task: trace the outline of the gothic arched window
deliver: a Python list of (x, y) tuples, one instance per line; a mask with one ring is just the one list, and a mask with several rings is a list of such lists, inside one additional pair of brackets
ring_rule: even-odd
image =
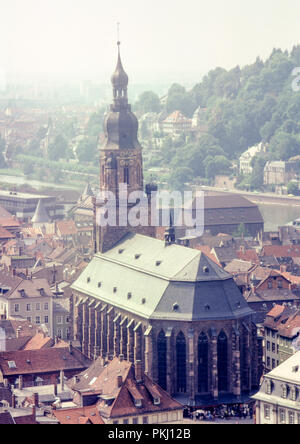
[(177, 373), (177, 391), (180, 392), (186, 392), (186, 342), (184, 334), (180, 332), (177, 337), (176, 342), (176, 351)]
[(158, 383), (162, 388), (166, 390), (167, 386), (166, 380), (167, 370), (167, 363), (166, 359), (167, 347), (167, 343), (164, 331), (161, 331), (158, 336), (157, 341), (157, 347), (158, 369)]
[(128, 165), (127, 167), (126, 165), (124, 168), (124, 183), (128, 185), (130, 184), (129, 169)]
[(199, 393), (203, 393), (208, 392), (208, 339), (205, 333), (201, 333), (198, 339), (198, 391)]
[(218, 387), (219, 391), (227, 391), (228, 389), (228, 344), (227, 337), (224, 331), (222, 330), (219, 335), (218, 338), (218, 343), (217, 347), (218, 355)]

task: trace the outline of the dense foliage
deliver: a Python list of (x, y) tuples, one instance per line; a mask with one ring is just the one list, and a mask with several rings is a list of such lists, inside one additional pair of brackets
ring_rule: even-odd
[[(259, 58), (252, 64), (242, 68), (238, 66), (228, 71), (221, 68), (217, 68), (211, 71), (197, 84), (189, 91), (177, 84), (172, 85), (168, 92), (165, 108), (166, 113), (170, 113), (175, 110), (179, 110), (188, 117), (192, 116), (195, 110), (200, 106), (207, 109), (208, 135), (203, 136), (198, 140), (184, 140), (179, 144), (165, 143), (157, 157), (153, 159), (154, 165), (162, 161), (164, 165), (170, 166), (177, 182), (178, 168), (186, 168), (190, 170), (188, 175), (189, 181), (191, 173), (193, 179), (198, 177), (212, 179), (216, 174), (228, 173), (231, 165), (237, 162), (240, 155), (250, 147), (262, 141), (269, 145), (268, 153), (260, 155), (255, 161), (252, 177), (247, 179), (250, 188), (259, 188), (262, 183), (262, 171), (267, 160), (287, 160), (300, 154), (300, 93), (291, 87), (295, 79), (292, 74), (295, 67), (300, 67), (300, 44), (290, 52), (274, 49), (269, 58), (264, 62)], [(238, 178), (241, 183), (246, 178)]]

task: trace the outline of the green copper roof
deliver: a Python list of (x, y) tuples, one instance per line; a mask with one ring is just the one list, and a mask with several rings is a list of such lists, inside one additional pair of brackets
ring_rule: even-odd
[(83, 294), (146, 318), (169, 319), (177, 320), (224, 319), (241, 317), (253, 313), (230, 275), (199, 251), (184, 247), (175, 244), (166, 246), (164, 242), (150, 237), (133, 234), (128, 234), (114, 248), (103, 254), (97, 253), (79, 277), (72, 285), (72, 289), (76, 290)]

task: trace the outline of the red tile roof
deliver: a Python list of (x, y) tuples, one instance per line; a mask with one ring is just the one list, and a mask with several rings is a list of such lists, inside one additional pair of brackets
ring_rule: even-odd
[(10, 239), (15, 238), (15, 236), (7, 230), (7, 229), (0, 225), (0, 239)]
[(65, 236), (76, 235), (78, 232), (78, 230), (73, 220), (67, 220), (69, 221), (63, 220), (62, 221), (58, 221), (56, 222), (57, 234), (61, 236)]
[(0, 217), (0, 225), (4, 227), (11, 227), (9, 228), (16, 227), (20, 227), (21, 225), (21, 224), (17, 219), (4, 217)]
[(248, 249), (250, 250), (241, 251), (237, 251), (237, 255), (239, 259), (250, 262), (255, 263), (259, 263), (259, 258), (256, 251), (254, 250), (252, 250)]
[(263, 248), (263, 252), (265, 256), (275, 256), (276, 258), (281, 257), (300, 257), (300, 246), (294, 245), (265, 245)]
[(9, 218), (9, 219), (13, 218), (12, 214), (7, 211), (3, 206), (0, 206), (0, 218)]
[(196, 249), (202, 252), (210, 259), (218, 265), (221, 266), (218, 260), (215, 255), (211, 252), (211, 250), (210, 246), (206, 245), (196, 245), (195, 249)]
[(52, 338), (46, 336), (42, 333), (37, 333), (36, 335), (29, 340), (23, 349), (24, 350), (36, 350), (48, 347), (51, 347), (51, 345), (54, 341), (53, 342)]
[(271, 312), (268, 312), (267, 316), (273, 317), (275, 318), (282, 314), (285, 309), (285, 306), (283, 305), (276, 305), (269, 311)]
[[(82, 396), (87, 394), (87, 390), (92, 394), (100, 393), (100, 400), (97, 405), (100, 413), (103, 418), (114, 418), (132, 415), (138, 415), (170, 410), (179, 410), (184, 409), (182, 405), (176, 401), (166, 392), (146, 375), (142, 373), (142, 382), (136, 382), (134, 365), (129, 362), (115, 358), (105, 367), (102, 366), (101, 360), (99, 357), (86, 372), (82, 372), (79, 379), (79, 382), (71, 385), (72, 390), (78, 393)], [(159, 398), (160, 402), (155, 405), (153, 396)], [(113, 400), (112, 404), (108, 405), (105, 400), (109, 399)], [(141, 406), (136, 406), (134, 401), (141, 401)], [(119, 385), (118, 378), (122, 378), (121, 385)], [(74, 396), (74, 401), (79, 397)]]
[(58, 420), (60, 424), (105, 424), (105, 423), (100, 415), (98, 410), (96, 406), (89, 406), (85, 407), (76, 408), (57, 410), (53, 410), (54, 415)]
[(281, 336), (288, 338), (295, 338), (300, 330), (300, 310), (295, 307), (291, 306), (282, 305), (275, 305), (273, 309), (268, 313), (264, 324), (265, 326), (277, 331)]
[(286, 272), (282, 272), (281, 274), (288, 280), (292, 283), (298, 285), (300, 284), (300, 276), (296, 276), (291, 274), (292, 273)]
[[(73, 349), (72, 354), (70, 353), (69, 348), (44, 348), (46, 349), (34, 350), (24, 350), (12, 352), (0, 352), (0, 367), (2, 372), (5, 377), (15, 375), (19, 375), (54, 372), (62, 370), (74, 370), (80, 371), (86, 368), (90, 365), (90, 361), (77, 350)], [(8, 362), (14, 361), (16, 368), (10, 368)]]

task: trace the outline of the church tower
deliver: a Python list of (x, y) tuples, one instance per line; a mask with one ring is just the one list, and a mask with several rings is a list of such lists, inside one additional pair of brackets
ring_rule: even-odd
[[(99, 251), (104, 252), (108, 249), (129, 231), (130, 227), (119, 226), (119, 216), (122, 210), (119, 205), (119, 185), (124, 183), (127, 187), (127, 195), (135, 191), (143, 191), (143, 181), (142, 148), (138, 140), (138, 121), (131, 109), (128, 99), (127, 91), (128, 85), (128, 77), (123, 67), (120, 52), (120, 43), (118, 40), (118, 57), (116, 69), (111, 78), (113, 93), (113, 102), (110, 106), (110, 110), (103, 121), (105, 139), (103, 144), (100, 149), (100, 192), (105, 192), (109, 191), (113, 193), (116, 199), (117, 209), (117, 226), (113, 227), (111, 226), (101, 227), (97, 226), (97, 213), (105, 203), (100, 201), (95, 201), (95, 223), (94, 234), (95, 252)], [(127, 204), (126, 212), (130, 209), (130, 205)], [(147, 186), (147, 193), (149, 197), (149, 186)], [(152, 235), (150, 228), (148, 227), (148, 232)], [(147, 230), (143, 229), (146, 235)]]
[(121, 183), (126, 184), (128, 188), (128, 193), (139, 190), (143, 190), (142, 155), (142, 148), (138, 140), (138, 120), (131, 110), (131, 106), (128, 103), (127, 89), (128, 85), (128, 77), (122, 65), (120, 53), (120, 42), (118, 42), (118, 59), (115, 71), (111, 78), (113, 90), (113, 103), (110, 107), (110, 111), (105, 118), (104, 123), (104, 128), (105, 140), (103, 145), (100, 150), (100, 189), (112, 191), (118, 196), (118, 185)]

